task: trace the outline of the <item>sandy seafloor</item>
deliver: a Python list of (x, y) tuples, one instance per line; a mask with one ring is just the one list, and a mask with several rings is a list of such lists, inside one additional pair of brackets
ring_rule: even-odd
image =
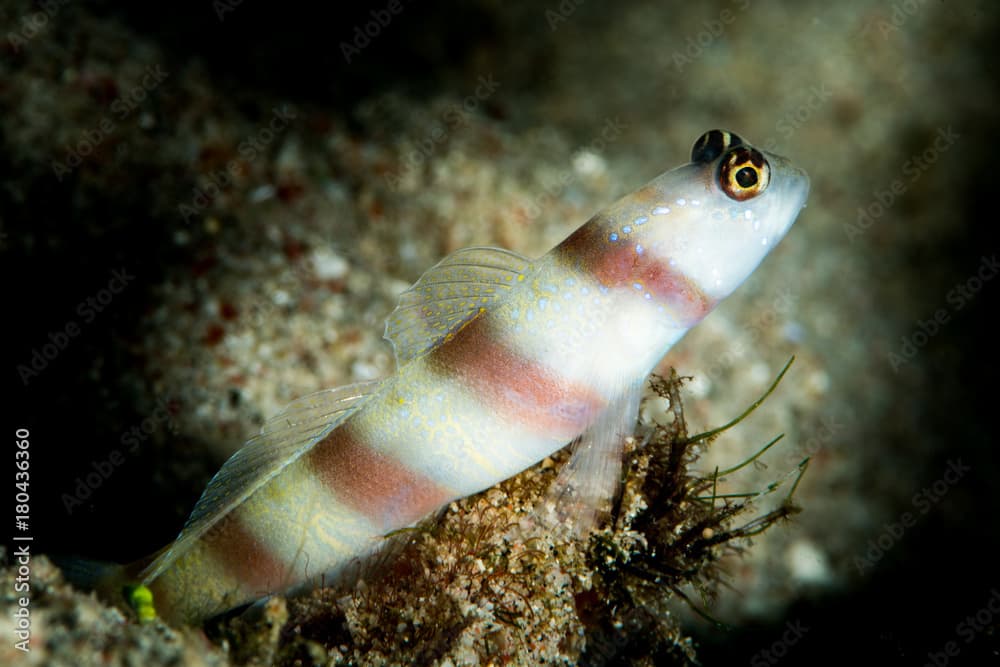
[[(949, 648), (948, 665), (998, 660), (996, 551), (994, 339), (985, 323), (996, 291), (995, 185), (998, 94), (992, 82), (998, 10), (990, 2), (742, 2), (437, 3), (414, 0), (346, 61), (342, 46), (367, 19), (368, 7), (332, 15), (304, 3), (282, 7), (251, 3), (200, 3), (189, 8), (125, 9), (115, 4), (0, 2), (0, 206), (7, 378), (15, 398), (4, 411), (6, 433), (31, 429), (34, 553), (76, 553), (123, 562), (169, 542), (216, 467), (284, 403), (310, 391), (390, 374), (394, 364), (381, 327), (399, 292), (446, 253), (467, 245), (499, 245), (536, 257), (600, 208), (686, 158), (699, 133), (721, 126), (794, 159), (813, 180), (809, 204), (785, 240), (739, 291), (673, 349), (661, 366), (694, 376), (686, 407), (695, 428), (721, 424), (760, 394), (791, 354), (797, 362), (777, 392), (751, 419), (713, 445), (702, 466), (729, 466), (780, 432), (786, 438), (756, 467), (729, 481), (728, 491), (758, 489), (812, 456), (797, 498), (805, 511), (756, 540), (743, 559), (726, 563), (731, 576), (711, 612), (732, 626), (722, 631), (690, 619), (704, 664), (809, 664), (822, 658), (920, 665)], [(26, 379), (19, 371), (55, 332), (76, 324), (59, 353)], [(45, 664), (45, 649), (22, 657), (3, 629), (2, 664)], [(100, 467), (109, 473), (80, 493), (78, 481)]]

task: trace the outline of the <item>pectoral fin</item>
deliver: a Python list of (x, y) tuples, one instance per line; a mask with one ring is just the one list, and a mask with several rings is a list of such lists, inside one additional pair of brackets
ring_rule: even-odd
[(609, 511), (620, 482), (625, 439), (634, 434), (643, 384), (639, 382), (625, 386), (617, 396), (613, 398), (594, 424), (584, 432), (573, 446), (571, 457), (552, 484), (542, 505), (542, 519), (550, 524), (567, 527), (578, 536), (587, 535)]

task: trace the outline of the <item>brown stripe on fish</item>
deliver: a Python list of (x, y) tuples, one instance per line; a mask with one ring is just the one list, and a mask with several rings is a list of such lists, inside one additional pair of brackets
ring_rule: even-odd
[(588, 385), (561, 378), (555, 371), (527, 358), (498, 341), (489, 324), (489, 317), (479, 316), (457, 332), (452, 340), (432, 351), (428, 358), (428, 367), (442, 376), (462, 382), (481, 403), (487, 412), (497, 411), (515, 423), (521, 424), (546, 437), (565, 442), (579, 435), (605, 406), (605, 399)]
[(431, 479), (411, 469), (393, 457), (376, 451), (366, 444), (362, 436), (354, 431), (349, 424), (344, 424), (315, 445), (306, 456), (311, 469), (341, 503), (371, 520), (381, 531), (411, 524), (452, 499), (454, 494)]
[(171, 623), (195, 623), (260, 596), (256, 590), (247, 588), (233, 573), (224, 569), (224, 565), (216, 561), (204, 551), (196, 549), (189, 553), (162, 575), (147, 584), (152, 594), (157, 615)]
[(273, 553), (267, 542), (255, 535), (249, 526), (252, 522), (252, 517), (245, 517), (246, 507), (242, 506), (233, 510), (202, 536), (202, 544), (206, 547), (212, 558), (224, 572), (231, 574), (239, 583), (242, 589), (257, 596), (283, 589), (287, 585), (290, 574), (288, 566), (280, 557)]
[(718, 302), (702, 290), (700, 286), (681, 271), (670, 266), (669, 259), (656, 256), (636, 243), (608, 237), (608, 224), (587, 224), (578, 229), (559, 245), (557, 255), (565, 265), (579, 271), (585, 271), (605, 287), (633, 290), (639, 295), (664, 306), (681, 327), (688, 328), (703, 319)]

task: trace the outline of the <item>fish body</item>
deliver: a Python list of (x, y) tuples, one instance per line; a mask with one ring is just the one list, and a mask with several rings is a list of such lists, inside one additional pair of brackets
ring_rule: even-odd
[(172, 621), (194, 623), (275, 592), (291, 592), (334, 580), (350, 565), (375, 552), (388, 532), (411, 525), (451, 501), (479, 492), (525, 469), (579, 438), (571, 469), (595, 479), (581, 486), (578, 501), (595, 502), (612, 492), (621, 437), (634, 424), (642, 382), (669, 348), (744, 280), (787, 231), (806, 202), (808, 177), (782, 157), (759, 151), (729, 132), (712, 130), (696, 142), (690, 163), (665, 173), (594, 216), (543, 257), (533, 261), (499, 248), (471, 248), (455, 252), (426, 273), (402, 298), (387, 322), (386, 335), (395, 347), (398, 369), (389, 379), (320, 392), (293, 402), (223, 466), (204, 492), (180, 536), (134, 578), (152, 591), (157, 613)]

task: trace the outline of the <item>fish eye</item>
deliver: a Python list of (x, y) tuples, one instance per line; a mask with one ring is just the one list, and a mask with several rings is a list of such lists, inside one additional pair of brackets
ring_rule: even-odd
[(743, 140), (738, 135), (724, 130), (714, 129), (705, 133), (697, 140), (692, 148), (691, 161), (697, 163), (705, 163), (712, 162), (729, 149), (743, 144)]
[(738, 146), (724, 156), (719, 168), (719, 183), (726, 195), (735, 200), (742, 201), (758, 196), (767, 188), (770, 180), (770, 167), (767, 161), (761, 153), (755, 149), (745, 146)]

